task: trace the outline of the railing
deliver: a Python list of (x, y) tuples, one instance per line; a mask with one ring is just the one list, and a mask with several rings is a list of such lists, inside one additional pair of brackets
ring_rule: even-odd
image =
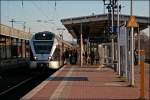
[(3, 35), (12, 37), (22, 39), (27, 40), (31, 39), (32, 35), (31, 33), (26, 32), (19, 30), (18, 30), (14, 28), (12, 28), (8, 26), (1, 24), (0, 25), (0, 35)]

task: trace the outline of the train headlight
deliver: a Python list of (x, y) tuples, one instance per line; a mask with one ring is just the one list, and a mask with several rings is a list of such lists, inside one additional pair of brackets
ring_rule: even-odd
[(49, 61), (51, 58), (52, 57), (48, 57)]
[(44, 32), (43, 36), (45, 37), (46, 36)]
[(37, 57), (35, 55), (34, 59), (37, 60)]

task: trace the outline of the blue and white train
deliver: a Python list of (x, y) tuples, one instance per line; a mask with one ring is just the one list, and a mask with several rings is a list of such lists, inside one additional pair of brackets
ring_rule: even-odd
[(33, 35), (31, 41), (30, 39), (31, 53), (30, 64), (30, 68), (45, 67), (47, 67), (53, 69), (57, 69), (64, 65), (64, 61), (63, 56), (64, 50), (67, 48), (73, 48), (73, 46), (67, 42), (62, 40), (62, 39), (53, 33), (51, 32), (46, 31), (44, 32), (39, 32)]

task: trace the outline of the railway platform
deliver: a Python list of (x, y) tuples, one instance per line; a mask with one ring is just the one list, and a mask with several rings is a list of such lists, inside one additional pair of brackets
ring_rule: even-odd
[[(138, 66), (135, 66), (136, 71), (135, 75), (136, 83), (135, 87), (129, 87), (127, 81), (122, 81), (117, 75), (114, 71), (114, 70), (106, 66), (96, 65), (85, 65), (81, 68), (80, 65), (66, 65), (63, 67), (48, 78), (39, 85), (24, 96), (20, 99), (23, 100), (101, 100), (101, 99), (105, 100), (114, 99), (114, 100), (119, 99), (139, 99), (139, 93), (140, 95), (139, 86), (140, 82), (139, 81), (139, 70)], [(150, 99), (149, 96), (149, 69), (149, 65), (145, 64), (145, 91), (145, 97), (147, 100)]]

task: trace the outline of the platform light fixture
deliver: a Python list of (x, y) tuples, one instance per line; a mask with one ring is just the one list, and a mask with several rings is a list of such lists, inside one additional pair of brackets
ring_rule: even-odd
[(59, 36), (60, 34), (60, 36), (63, 40), (63, 33), (65, 30), (65, 28), (57, 28), (56, 30), (60, 31)]

